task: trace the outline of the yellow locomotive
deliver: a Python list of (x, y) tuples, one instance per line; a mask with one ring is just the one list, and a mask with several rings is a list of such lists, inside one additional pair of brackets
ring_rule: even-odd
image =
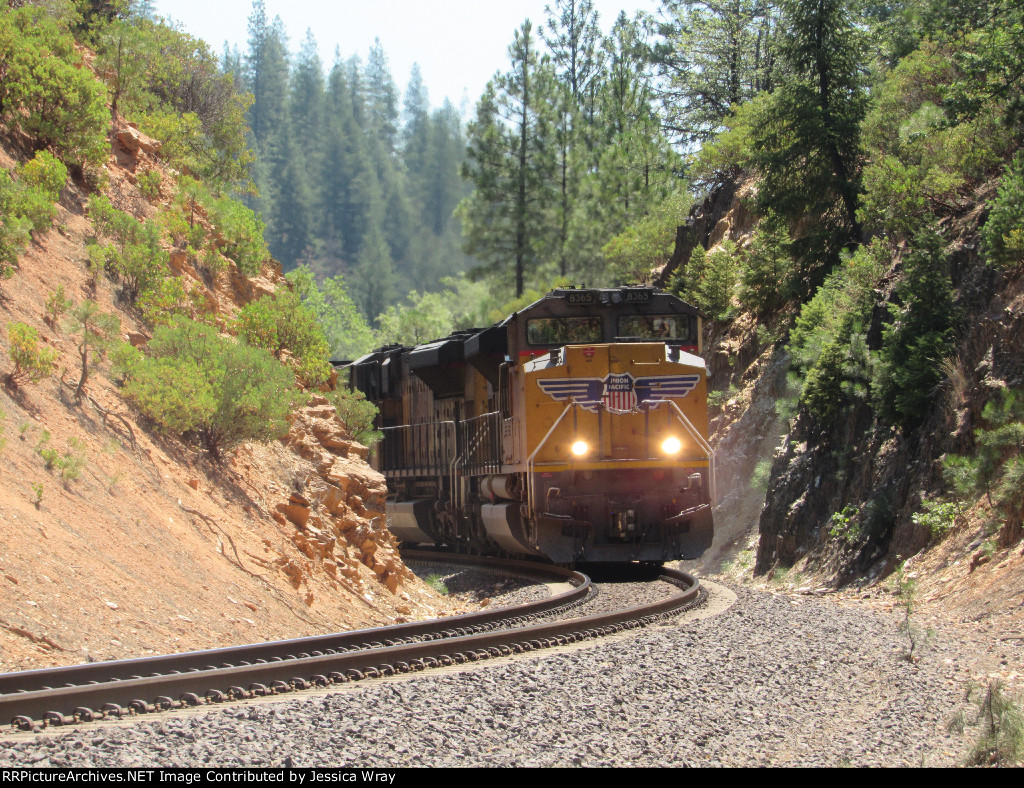
[(388, 526), (402, 542), (443, 544), (464, 551), (543, 556), (557, 563), (659, 561), (698, 557), (710, 546), (713, 534), (714, 456), (708, 441), (706, 369), (701, 354), (701, 314), (675, 296), (652, 288), (559, 289), (488, 329), (460, 332), (423, 346), (387, 346), (350, 364), (350, 382), (379, 407), (382, 438), (373, 457), (389, 483)]

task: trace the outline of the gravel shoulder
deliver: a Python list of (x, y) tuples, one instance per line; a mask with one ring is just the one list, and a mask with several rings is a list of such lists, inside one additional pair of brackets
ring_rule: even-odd
[(711, 593), (709, 605), (658, 626), (564, 649), (378, 683), (360, 683), (331, 694), (309, 695), (115, 725), (87, 726), (67, 733), (0, 737), (0, 766), (278, 766), (288, 758), (297, 766), (788, 766), (949, 766), (963, 763), (970, 735), (949, 733), (947, 723), (963, 707), (964, 689), (974, 670), (972, 646), (945, 636), (934, 637), (915, 663), (907, 660), (907, 641), (895, 613), (837, 604), (828, 598), (796, 597), (706, 581)]

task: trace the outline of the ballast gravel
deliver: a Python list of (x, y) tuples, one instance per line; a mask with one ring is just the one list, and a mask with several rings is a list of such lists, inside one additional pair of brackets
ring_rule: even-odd
[(962, 764), (969, 739), (946, 728), (961, 707), (972, 655), (956, 641), (936, 637), (913, 663), (907, 659), (908, 641), (895, 614), (841, 606), (826, 598), (780, 596), (739, 586), (735, 603), (721, 614), (697, 620), (687, 616), (616, 637), (464, 669), (347, 685), (332, 694), (295, 696), (278, 701), (226, 706), (128, 723), (83, 726), (66, 733), (0, 738), (0, 766), (282, 766), (400, 767), (405, 766), (840, 766), (934, 766)]

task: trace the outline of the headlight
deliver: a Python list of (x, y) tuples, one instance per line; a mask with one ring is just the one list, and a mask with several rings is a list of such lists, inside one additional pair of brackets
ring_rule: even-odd
[(682, 443), (677, 437), (669, 437), (664, 440), (661, 446), (663, 453), (667, 455), (674, 455), (679, 453), (682, 448)]
[(581, 440), (577, 440), (572, 444), (571, 449), (574, 456), (581, 457), (588, 453), (589, 447), (585, 441)]

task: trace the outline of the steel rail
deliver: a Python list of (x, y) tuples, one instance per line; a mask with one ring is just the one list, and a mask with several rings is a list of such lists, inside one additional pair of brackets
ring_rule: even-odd
[(453, 564), (471, 564), (478, 568), (501, 567), (505, 573), (548, 582), (571, 582), (575, 586), (566, 592), (518, 606), (496, 608), (445, 618), (286, 640), (123, 660), (116, 660), (20, 672), (0, 674), (0, 710), (7, 694), (100, 682), (121, 681), (166, 673), (217, 669), (246, 662), (283, 660), (330, 650), (352, 650), (391, 645), (397, 641), (423, 637), (449, 630), (456, 632), (496, 624), (510, 618), (528, 618), (585, 599), (591, 588), (590, 580), (584, 575), (559, 567), (519, 562), (506, 562), (423, 551), (403, 551), (407, 560), (436, 561)]
[[(673, 570), (662, 570), (662, 577), (682, 588), (682, 593), (658, 602), (618, 611), (556, 622), (471, 634), (452, 624), (464, 623), (465, 616), (432, 621), (437, 639), (400, 643), (377, 643), (372, 647), (336, 653), (302, 653), (289, 659), (273, 659), (251, 663), (246, 660), (219, 667), (167, 668), (177, 655), (121, 662), (135, 669), (155, 660), (168, 671), (144, 676), (137, 673), (56, 688), (46, 687), (0, 695), (0, 717), (27, 731), (42, 724), (59, 725), (116, 716), (197, 705), (201, 703), (268, 695), (317, 686), (465, 662), (567, 643), (649, 623), (699, 602), (702, 591), (695, 577)], [(370, 641), (370, 635), (406, 625), (357, 632), (363, 642)], [(520, 613), (522, 606), (494, 610), (489, 613)], [(219, 649), (214, 652), (193, 652), (190, 657), (206, 656), (230, 650)], [(69, 670), (59, 668), (54, 671), (31, 671), (35, 675)]]

